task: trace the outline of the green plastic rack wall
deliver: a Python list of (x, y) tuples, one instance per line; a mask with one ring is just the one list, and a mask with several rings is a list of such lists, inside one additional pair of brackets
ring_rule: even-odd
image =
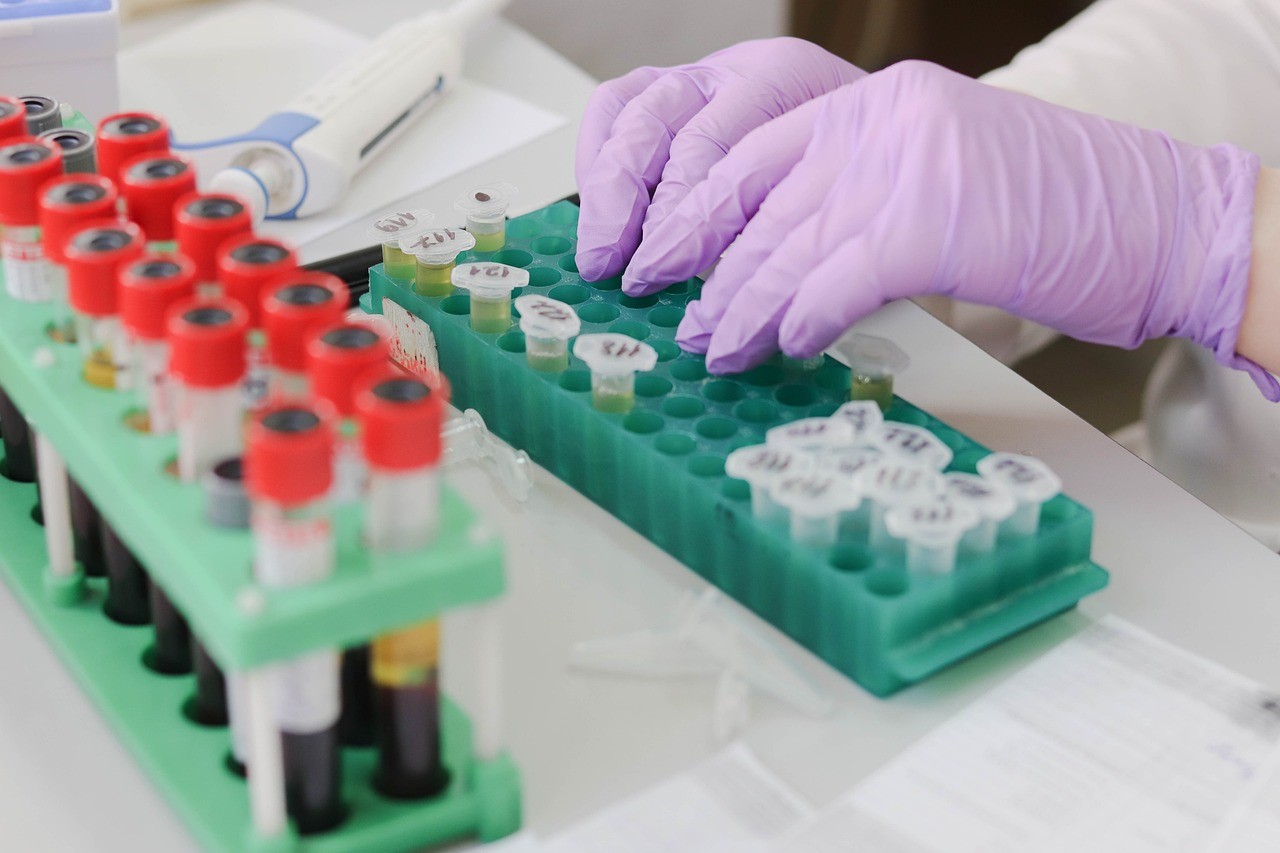
[[(1038, 536), (1000, 543), (990, 555), (961, 555), (956, 572), (941, 577), (907, 573), (902, 549), (871, 551), (866, 530), (851, 529), (827, 552), (793, 545), (784, 526), (761, 525), (752, 516), (748, 484), (725, 476), (725, 456), (738, 447), (763, 443), (766, 429), (791, 420), (828, 415), (849, 398), (849, 370), (829, 357), (816, 370), (779, 358), (733, 378), (709, 376), (702, 357), (683, 352), (674, 341), (675, 329), (701, 284), (695, 279), (642, 299), (622, 295), (619, 278), (592, 283), (578, 277), (573, 254), (578, 207), (566, 200), (508, 222), (506, 247), (495, 253), (468, 253), (462, 260), (494, 260), (528, 269), (531, 283), (523, 292), (543, 294), (573, 305), (582, 319), (582, 333), (618, 332), (649, 342), (660, 355), (656, 370), (636, 377), (636, 407), (627, 415), (600, 413), (591, 406), (590, 374), (576, 357), (565, 372), (549, 375), (528, 368), (518, 325), (502, 334), (479, 334), (468, 326), (469, 296), (460, 291), (444, 298), (426, 298), (374, 266), (364, 307), (377, 313), (388, 299), (427, 322), (435, 335), (442, 369), (454, 385), (456, 405), (478, 409), (493, 431), (707, 579), (877, 695), (887, 695), (1072, 606), (1107, 583), (1107, 573), (1091, 561), (1092, 513), (1064, 495), (1044, 504)], [(950, 470), (974, 473), (977, 461), (991, 451), (898, 397), (885, 417), (927, 428), (955, 452)]]
[[(176, 453), (175, 437), (138, 434), (123, 422), (132, 397), (91, 387), (81, 380), (81, 362), (74, 345), (53, 343), (43, 331), (53, 318), (50, 306), (14, 301), (0, 288), (0, 386), (59, 452), (70, 471), (106, 519), (179, 608), (217, 663), (226, 671), (243, 670), (318, 649), (347, 647), (462, 605), (475, 604), (501, 595), (504, 585), (502, 545), (453, 492), (444, 491), (440, 540), (428, 551), (374, 562), (360, 543), (360, 506), (344, 509), (335, 516), (340, 566), (332, 578), (294, 590), (266, 590), (253, 585), (249, 532), (214, 528), (203, 521), (201, 488), (180, 483), (163, 469)], [(0, 574), (86, 692), (204, 847), (215, 850), (387, 851), (417, 849), (472, 834), (489, 841), (514, 832), (521, 822), (520, 782), (516, 768), (506, 754), (482, 761), (473, 754), (470, 720), (456, 705), (445, 701), (441, 748), (452, 782), (440, 796), (421, 802), (392, 801), (375, 794), (370, 782), (376, 757), (373, 749), (344, 749), (344, 793), (351, 815), (338, 829), (321, 834), (264, 841), (253, 833), (246, 784), (225, 765), (231, 742), (228, 729), (198, 726), (184, 715), (183, 704), (194, 691), (194, 676), (159, 676), (142, 663), (151, 639), (151, 627), (119, 625), (103, 615), (104, 581), (93, 577), (81, 584), (47, 586), (47, 558), (43, 530), (33, 519), (37, 487), (0, 477)], [(255, 607), (244, 608), (245, 590), (254, 590)]]

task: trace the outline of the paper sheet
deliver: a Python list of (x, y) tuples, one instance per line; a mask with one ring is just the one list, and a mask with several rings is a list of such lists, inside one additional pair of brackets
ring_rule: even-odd
[[(199, 142), (242, 133), (282, 107), (340, 61), (357, 51), (367, 40), (295, 9), (266, 2), (243, 2), (212, 13), (189, 25), (122, 53), (119, 59), (123, 108), (153, 110), (167, 117), (180, 142)], [(295, 222), (271, 222), (261, 230), (301, 246), (354, 220), (531, 141), (563, 125), (565, 118), (517, 98), (465, 79), (358, 175), (344, 203), (330, 212)], [(502, 116), (502, 133), (494, 133), (489, 117)], [(437, 211), (444, 219), (453, 211)]]

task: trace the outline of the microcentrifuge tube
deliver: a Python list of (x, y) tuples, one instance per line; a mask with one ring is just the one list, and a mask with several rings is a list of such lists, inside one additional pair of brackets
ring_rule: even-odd
[(960, 545), (967, 550), (978, 553), (989, 552), (995, 547), (999, 525), (1011, 516), (1016, 508), (1016, 503), (1011, 493), (996, 483), (977, 475), (957, 472), (945, 475), (945, 496), (953, 502), (970, 504), (978, 511), (979, 520), (975, 527), (966, 533)]
[(581, 321), (574, 309), (566, 303), (536, 294), (526, 294), (515, 299), (515, 308), (520, 316), (520, 328), (525, 338), (526, 359), (530, 367), (541, 372), (557, 373), (567, 369), (569, 364), (569, 341), (581, 331)]
[(148, 254), (123, 267), (120, 274), (119, 295), (121, 321), (129, 341), (128, 351), (132, 360), (133, 385), (147, 417), (138, 424), (151, 434), (162, 435), (172, 433), (176, 427), (174, 393), (169, 373), (170, 346), (167, 340), (167, 316), (171, 307), (194, 296), (195, 269), (183, 256)]
[(865, 500), (870, 502), (869, 534), (871, 548), (885, 549), (892, 543), (885, 523), (885, 512), (896, 506), (921, 502), (941, 493), (943, 489), (943, 477), (936, 471), (909, 461), (886, 458), (867, 465), (854, 475), (854, 481)]
[(980, 475), (1010, 492), (1017, 503), (1015, 511), (1003, 525), (1003, 530), (1014, 536), (1030, 536), (1035, 534), (1039, 528), (1041, 505), (1061, 492), (1062, 486), (1060, 478), (1043, 462), (1033, 457), (998, 451), (978, 461), (977, 470)]
[(434, 214), (427, 210), (418, 208), (391, 211), (383, 214), (372, 222), (366, 232), (369, 238), (381, 244), (382, 250), (384, 271), (388, 277), (401, 282), (413, 282), (416, 275), (416, 261), (414, 256), (401, 248), (401, 241), (408, 241), (428, 228), (434, 219)]
[(871, 445), (884, 426), (884, 420), (882, 411), (878, 404), (869, 400), (856, 400), (844, 404), (830, 417), (848, 422), (854, 431), (852, 443), (858, 445)]
[(888, 410), (893, 402), (894, 376), (909, 367), (910, 359), (895, 343), (883, 338), (855, 333), (836, 344), (836, 349), (844, 355), (851, 370), (850, 400), (870, 400), (876, 402), (882, 410)]
[(766, 432), (766, 443), (771, 446), (815, 454), (819, 454), (854, 445), (854, 430), (851, 424), (843, 419), (831, 418), (807, 418), (787, 423), (770, 429)]
[(262, 303), (267, 357), (270, 367), (270, 389), (274, 396), (303, 397), (310, 391), (307, 371), (307, 344), (314, 334), (341, 321), (347, 310), (349, 292), (342, 280), (325, 272), (300, 270), (277, 279), (265, 288), (266, 295)]
[(145, 243), (141, 230), (133, 223), (105, 220), (96, 220), (85, 224), (71, 237), (65, 249), (69, 299), (75, 320), (76, 340), (84, 360), (83, 379), (90, 384), (104, 389), (129, 390), (132, 379), (118, 304), (120, 271), (142, 255)]
[(475, 237), (475, 251), (480, 252), (494, 252), (504, 248), (506, 232), (506, 215), (511, 199), (517, 192), (517, 188), (509, 183), (497, 182), (473, 188), (462, 194), (455, 202), (455, 208), (466, 216), (466, 229)]
[(140, 226), (146, 236), (150, 251), (172, 253), (176, 251), (175, 208), (179, 199), (196, 192), (196, 171), (190, 161), (178, 155), (160, 152), (148, 152), (133, 157), (122, 164), (119, 174), (119, 192), (126, 216)]
[(442, 297), (450, 295), (453, 291), (452, 274), (458, 255), (473, 248), (475, 244), (475, 237), (465, 230), (450, 228), (438, 228), (401, 240), (399, 244), (401, 250), (414, 256), (416, 265), (414, 289), (418, 294), (429, 297)]
[(49, 302), (53, 297), (53, 288), (46, 270), (46, 261), (40, 240), (38, 197), (39, 187), (63, 174), (61, 152), (57, 147), (46, 142), (19, 137), (0, 144), (0, 243), (6, 292), (14, 299), (30, 302)]
[(786, 520), (786, 511), (771, 498), (770, 487), (781, 478), (800, 476), (808, 473), (814, 468), (814, 458), (810, 455), (784, 447), (764, 445), (754, 445), (733, 450), (726, 459), (725, 468), (727, 476), (747, 481), (751, 489), (753, 516), (758, 520), (766, 523)]
[(44, 185), (40, 191), (39, 204), (39, 222), (55, 316), (47, 330), (53, 341), (75, 342), (75, 330), (69, 306), (65, 250), (70, 236), (90, 221), (115, 218), (117, 213), (117, 190), (110, 181), (98, 175), (65, 175)]
[(905, 540), (907, 545), (907, 571), (921, 573), (944, 574), (954, 571), (959, 543), (965, 533), (979, 523), (979, 513), (972, 504), (948, 500), (937, 495), (923, 501), (897, 505), (887, 511), (884, 519), (889, 535)]
[(831, 473), (813, 472), (776, 479), (770, 487), (770, 496), (774, 502), (790, 511), (790, 534), (793, 542), (809, 548), (826, 549), (835, 544), (838, 535), (841, 513), (857, 510), (861, 500), (861, 495), (853, 479)]
[(891, 422), (884, 425), (874, 439), (874, 444), (893, 457), (898, 458), (940, 471), (946, 468), (953, 458), (953, 451), (927, 429), (907, 424)]
[(614, 333), (603, 333), (577, 336), (573, 349), (574, 355), (586, 363), (591, 370), (593, 405), (598, 411), (625, 414), (634, 407), (635, 373), (651, 371), (657, 365), (657, 354), (653, 347), (625, 335)]
[(152, 114), (137, 112), (110, 115), (100, 121), (97, 127), (99, 173), (116, 183), (120, 184), (120, 171), (124, 163), (132, 158), (145, 153), (169, 153), (170, 129), (164, 120)]
[(202, 296), (216, 296), (222, 292), (218, 280), (218, 253), (223, 244), (235, 237), (252, 231), (252, 213), (242, 200), (232, 195), (194, 193), (183, 197), (175, 203), (174, 232), (179, 251), (193, 262), (197, 272), (196, 293)]
[(470, 292), (469, 316), (471, 328), (480, 333), (494, 334), (504, 332), (510, 327), (512, 320), (512, 291), (528, 285), (529, 273), (525, 269), (495, 262), (476, 262), (456, 266), (452, 273), (452, 285)]

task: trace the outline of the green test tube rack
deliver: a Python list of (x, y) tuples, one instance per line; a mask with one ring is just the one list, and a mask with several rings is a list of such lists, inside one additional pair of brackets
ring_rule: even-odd
[[(988, 555), (961, 555), (956, 571), (943, 577), (908, 573), (901, 549), (871, 550), (865, 529), (848, 531), (830, 550), (815, 551), (791, 543), (786, 526), (761, 523), (753, 518), (748, 483), (725, 476), (725, 457), (736, 448), (763, 443), (767, 429), (795, 419), (830, 415), (849, 397), (849, 369), (827, 357), (816, 370), (779, 358), (733, 378), (709, 376), (702, 357), (682, 352), (673, 339), (687, 303), (696, 297), (701, 283), (692, 279), (654, 295), (634, 299), (621, 293), (619, 279), (583, 282), (573, 261), (577, 206), (565, 201), (508, 222), (506, 248), (494, 253), (469, 253), (458, 260), (494, 260), (528, 269), (531, 283), (525, 290), (573, 304), (582, 321), (582, 333), (618, 332), (643, 340), (659, 352), (656, 370), (636, 377), (634, 409), (625, 415), (593, 410), (590, 374), (576, 357), (561, 373), (537, 372), (527, 366), (522, 333), (514, 326), (503, 334), (480, 334), (469, 328), (467, 294), (428, 299), (372, 268), (366, 309), (381, 312), (387, 299), (427, 323), (435, 335), (441, 368), (454, 385), (457, 405), (478, 409), (493, 431), (682, 562), (877, 695), (887, 695), (1076, 604), (1107, 584), (1107, 573), (1091, 561), (1092, 514), (1064, 495), (1043, 505), (1038, 535), (1019, 541), (1003, 541)], [(885, 417), (927, 428), (955, 452), (950, 471), (972, 472), (988, 449), (897, 397)]]
[[(240, 672), (316, 650), (345, 648), (458, 607), (492, 600), (504, 591), (503, 546), (486, 525), (449, 488), (443, 491), (439, 540), (427, 551), (375, 560), (363, 546), (359, 505), (335, 513), (339, 568), (332, 577), (299, 589), (266, 589), (253, 583), (249, 531), (218, 529), (204, 522), (201, 487), (182, 483), (164, 470), (176, 453), (176, 438), (138, 433), (124, 423), (133, 397), (91, 387), (81, 379), (82, 362), (74, 345), (53, 343), (43, 331), (53, 318), (51, 306), (14, 301), (0, 288), (0, 386), (57, 452), (98, 509), (183, 614), (214, 660), (227, 672)], [(254, 833), (246, 781), (228, 768), (229, 729), (203, 727), (188, 719), (182, 707), (194, 691), (194, 676), (162, 676), (143, 665), (152, 628), (117, 624), (103, 615), (104, 580), (81, 576), (51, 585), (43, 529), (33, 518), (37, 488), (0, 477), (0, 574), (86, 693), (204, 848), (214, 850), (378, 851), (417, 850), (472, 835), (490, 841), (517, 831), (522, 816), (518, 771), (505, 751), (483, 759), (473, 753), (471, 722), (456, 704), (444, 701), (440, 748), (452, 782), (442, 794), (425, 801), (396, 801), (379, 796), (370, 784), (376, 760), (374, 749), (344, 748), (344, 793), (350, 816), (330, 832), (299, 837), (292, 829), (269, 840)]]

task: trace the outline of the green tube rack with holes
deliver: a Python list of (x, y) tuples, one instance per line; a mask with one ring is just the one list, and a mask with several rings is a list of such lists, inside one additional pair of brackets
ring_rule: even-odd
[[(885, 696), (1066, 609), (1106, 585), (1108, 574), (1090, 560), (1092, 514), (1065, 495), (1043, 505), (1039, 534), (1023, 541), (1002, 541), (989, 556), (961, 555), (956, 572), (943, 576), (908, 574), (902, 549), (872, 552), (865, 527), (845, 530), (834, 549), (818, 552), (791, 543), (785, 525), (760, 524), (752, 515), (748, 484), (725, 476), (724, 459), (733, 449), (763, 442), (766, 430), (787, 421), (830, 414), (849, 398), (849, 370), (828, 356), (816, 370), (780, 357), (733, 378), (708, 376), (702, 357), (682, 352), (674, 340), (675, 329), (701, 284), (695, 279), (643, 299), (622, 295), (618, 278), (592, 283), (578, 277), (573, 256), (577, 206), (564, 201), (508, 222), (506, 247), (494, 253), (468, 253), (458, 260), (493, 260), (527, 268), (531, 284), (522, 292), (542, 294), (575, 306), (585, 333), (616, 331), (648, 342), (660, 355), (656, 370), (636, 376), (636, 407), (628, 414), (606, 414), (592, 408), (589, 373), (576, 357), (560, 375), (529, 369), (523, 351), (523, 337), (514, 324), (505, 334), (480, 334), (469, 328), (467, 294), (427, 299), (373, 267), (365, 309), (382, 313), (388, 300), (428, 323), (437, 344), (441, 369), (453, 384), (456, 405), (478, 409), (493, 431), (649, 539), (873, 693)], [(954, 451), (953, 471), (974, 472), (977, 461), (991, 451), (898, 397), (885, 417), (927, 428)]]
[[(52, 343), (43, 331), (53, 318), (50, 306), (15, 301), (6, 294), (0, 274), (0, 384), (33, 425), (57, 448), (68, 468), (111, 525), (186, 616), (194, 632), (224, 670), (240, 670), (290, 658), (309, 650), (346, 647), (460, 606), (478, 604), (502, 594), (504, 582), (502, 543), (450, 489), (443, 492), (441, 536), (429, 551), (375, 562), (361, 544), (361, 507), (346, 508), (335, 514), (339, 566), (334, 576), (304, 588), (268, 591), (253, 585), (248, 531), (215, 529), (203, 521), (200, 487), (183, 484), (162, 470), (176, 452), (176, 439), (139, 434), (123, 423), (133, 396), (90, 387), (80, 379), (81, 362), (74, 345)], [(417, 802), (394, 801), (377, 795), (370, 783), (377, 758), (372, 748), (344, 748), (344, 794), (350, 815), (339, 828), (320, 834), (262, 839), (253, 832), (246, 781), (228, 770), (229, 729), (201, 727), (184, 716), (183, 704), (194, 692), (194, 676), (160, 676), (142, 664), (152, 628), (117, 624), (103, 615), (104, 579), (87, 577), (81, 584), (49, 586), (44, 532), (33, 518), (37, 486), (0, 477), (0, 575), (89, 698), (205, 849), (362, 853), (420, 849), (471, 836), (493, 841), (519, 829), (522, 796), (518, 771), (507, 753), (483, 760), (473, 753), (470, 718), (448, 699), (442, 710), (441, 749), (452, 783), (440, 796)]]

